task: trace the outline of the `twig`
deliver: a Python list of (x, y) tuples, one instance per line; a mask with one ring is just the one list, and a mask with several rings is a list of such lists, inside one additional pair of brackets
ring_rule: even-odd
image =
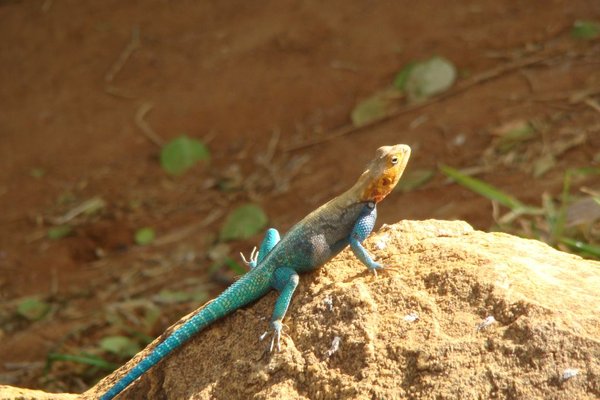
[(134, 26), (132, 29), (131, 38), (129, 42), (125, 48), (121, 53), (117, 59), (113, 64), (106, 74), (104, 78), (105, 83), (111, 83), (115, 77), (119, 72), (132, 54), (141, 47), (140, 36), (140, 30), (138, 26)]
[(596, 87), (592, 88), (588, 88), (582, 89), (579, 88), (572, 90), (547, 94), (537, 96), (533, 96), (529, 99), (532, 101), (539, 102), (553, 102), (566, 101), (571, 105), (580, 103), (587, 99), (591, 96), (595, 96), (600, 94), (600, 87)]
[(526, 82), (528, 86), (530, 93), (534, 93), (536, 91), (534, 81), (532, 77), (527, 71), (523, 70), (520, 71), (521, 76), (522, 75)]
[(274, 129), (268, 144), (267, 151), (263, 154), (257, 155), (256, 160), (257, 164), (261, 165), (268, 168), (268, 167), (272, 166), (271, 162), (275, 154), (276, 148), (279, 142), (280, 137), (280, 133), (279, 129)]
[(101, 209), (106, 206), (106, 202), (100, 197), (96, 196), (83, 202), (70, 210), (62, 216), (53, 218), (48, 218), (50, 222), (56, 225), (60, 225), (65, 224), (69, 222), (73, 219), (82, 214), (86, 213), (90, 213)]
[(164, 143), (163, 139), (157, 134), (145, 120), (144, 118), (149, 111), (153, 108), (153, 104), (149, 102), (146, 102), (141, 104), (136, 113), (134, 119), (136, 125), (150, 141), (159, 147), (162, 147)]
[(591, 98), (588, 98), (584, 100), (584, 103), (599, 113), (600, 113), (600, 105), (598, 102)]
[(220, 218), (223, 214), (223, 210), (215, 210), (205, 218), (201, 221), (192, 223), (188, 225), (171, 232), (159, 238), (152, 243), (152, 246), (160, 246), (172, 243), (181, 241), (182, 239), (191, 235), (197, 231), (208, 226), (213, 222)]
[(104, 91), (108, 94), (115, 97), (120, 98), (127, 99), (131, 100), (136, 98), (137, 97), (133, 95), (122, 89), (112, 85), (107, 84), (104, 88)]
[(426, 101), (420, 103), (410, 104), (404, 107), (396, 109), (384, 116), (359, 127), (351, 125), (345, 125), (335, 130), (329, 135), (299, 144), (284, 148), (283, 151), (290, 152), (309, 147), (332, 140), (336, 138), (363, 130), (410, 112), (424, 108), (460, 94), (473, 87), (519, 69), (540, 63), (562, 55), (563, 54), (537, 54), (518, 60), (507, 63), (475, 75), (457, 84), (454, 89), (443, 93)]
[(59, 290), (59, 282), (58, 278), (57, 269), (52, 267), (51, 271), (50, 292), (51, 296), (55, 296), (58, 294)]

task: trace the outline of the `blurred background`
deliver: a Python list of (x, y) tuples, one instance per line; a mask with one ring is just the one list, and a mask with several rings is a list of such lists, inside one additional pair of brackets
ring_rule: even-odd
[(128, 359), (172, 323), (218, 293), (247, 268), (237, 254), (249, 254), (268, 225), (285, 231), (310, 211), (351, 186), (381, 144), (409, 143), (414, 152), (401, 186), (379, 206), (379, 223), (393, 224), (401, 219), (463, 219), (481, 230), (498, 230), (542, 240), (561, 249), (598, 258), (600, 130), (600, 4), (597, 0), (363, 1), (149, 1), (1, 0), (0, 7), (0, 214), (0, 383), (57, 391), (81, 392)]

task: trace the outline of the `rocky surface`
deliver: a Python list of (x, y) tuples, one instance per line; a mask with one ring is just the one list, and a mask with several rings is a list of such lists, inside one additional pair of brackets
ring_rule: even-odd
[(47, 393), (39, 390), (35, 390), (20, 388), (4, 385), (0, 385), (0, 400), (74, 400), (80, 398), (80, 396), (76, 394), (60, 393), (62, 394), (51, 393)]
[[(266, 353), (267, 342), (258, 339), (266, 329), (276, 295), (272, 293), (255, 304), (215, 324), (154, 368), (126, 391), (122, 398), (217, 399), (489, 399), (590, 399), (600, 397), (600, 264), (555, 250), (540, 242), (518, 238), (505, 234), (474, 231), (466, 222), (428, 221), (406, 221), (383, 228), (369, 239), (368, 247), (384, 264), (397, 266), (399, 271), (382, 273), (375, 279), (347, 250), (317, 272), (303, 276), (289, 311), (281, 353)], [(128, 364), (87, 392), (84, 397), (90, 399), (101, 393), (132, 364)]]

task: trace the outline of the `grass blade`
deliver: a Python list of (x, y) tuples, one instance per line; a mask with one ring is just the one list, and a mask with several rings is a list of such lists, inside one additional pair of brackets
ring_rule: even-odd
[(570, 238), (566, 237), (560, 238), (560, 242), (575, 250), (600, 259), (600, 246), (594, 245)]
[(514, 211), (520, 209), (529, 208), (517, 199), (503, 192), (497, 188), (487, 183), (475, 178), (468, 176), (453, 168), (444, 165), (440, 165), (439, 168), (445, 175), (451, 178), (459, 184), (493, 201), (495, 201), (509, 208)]
[(112, 371), (116, 369), (119, 365), (108, 362), (101, 358), (94, 356), (79, 355), (56, 353), (50, 353), (47, 357), (47, 363), (50, 364), (57, 361), (68, 361), (87, 365), (94, 366), (100, 368), (104, 370)]

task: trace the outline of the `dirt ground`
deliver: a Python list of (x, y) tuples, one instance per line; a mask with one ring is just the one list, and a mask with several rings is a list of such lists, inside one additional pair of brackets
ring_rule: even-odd
[[(140, 2), (51, 0), (29, 1), (4, 0), (0, 2), (0, 31), (4, 40), (0, 54), (0, 328), (0, 383), (59, 391), (82, 392), (108, 371), (87, 364), (61, 361), (46, 365), (48, 354), (98, 354), (118, 365), (126, 358), (100, 354), (96, 344), (108, 335), (134, 335), (146, 342), (198, 305), (198, 301), (161, 302), (156, 296), (161, 290), (206, 292), (206, 296), (215, 296), (232, 277), (227, 273), (208, 274), (217, 233), (227, 211), (250, 200), (263, 206), (270, 224), (284, 231), (315, 207), (350, 186), (380, 144), (407, 143), (414, 149), (409, 169), (431, 169), (442, 163), (461, 168), (479, 165), (498, 127), (517, 120), (534, 121), (544, 128), (540, 142), (545, 146), (573, 134), (583, 134), (586, 141), (563, 152), (544, 178), (534, 179), (524, 163), (501, 164), (479, 177), (530, 203), (540, 204), (542, 192), (559, 195), (566, 168), (597, 165), (600, 153), (600, 42), (574, 39), (568, 34), (576, 19), (600, 20), (600, 4), (597, 0), (416, 2), (309, 1), (227, 2), (155, 1)], [(539, 59), (520, 68), (497, 70), (491, 78), (460, 92), (367, 128), (336, 137), (330, 133), (348, 124), (353, 105), (391, 82), (403, 64), (441, 54), (453, 62), (460, 72), (457, 86), (471, 77), (532, 57)], [(392, 195), (379, 208), (379, 223), (410, 219), (463, 219), (483, 230), (493, 224), (491, 202), (453, 184), (439, 174), (419, 189)], [(208, 141), (212, 160), (177, 178), (168, 177), (158, 163), (159, 148), (146, 137), (148, 127), (164, 140), (184, 134)], [(87, 199), (101, 197), (106, 205), (99, 214), (74, 219), (74, 235), (56, 241), (45, 237), (54, 220)], [(15, 312), (22, 297), (38, 295), (52, 306), (43, 319), (29, 322)], [(141, 248), (133, 243), (133, 232), (143, 226), (153, 226), (165, 242)], [(248, 253), (259, 237), (229, 245), (228, 254)], [(145, 325), (140, 316), (150, 309), (160, 309), (158, 317)], [(127, 320), (129, 330), (114, 321)]]

